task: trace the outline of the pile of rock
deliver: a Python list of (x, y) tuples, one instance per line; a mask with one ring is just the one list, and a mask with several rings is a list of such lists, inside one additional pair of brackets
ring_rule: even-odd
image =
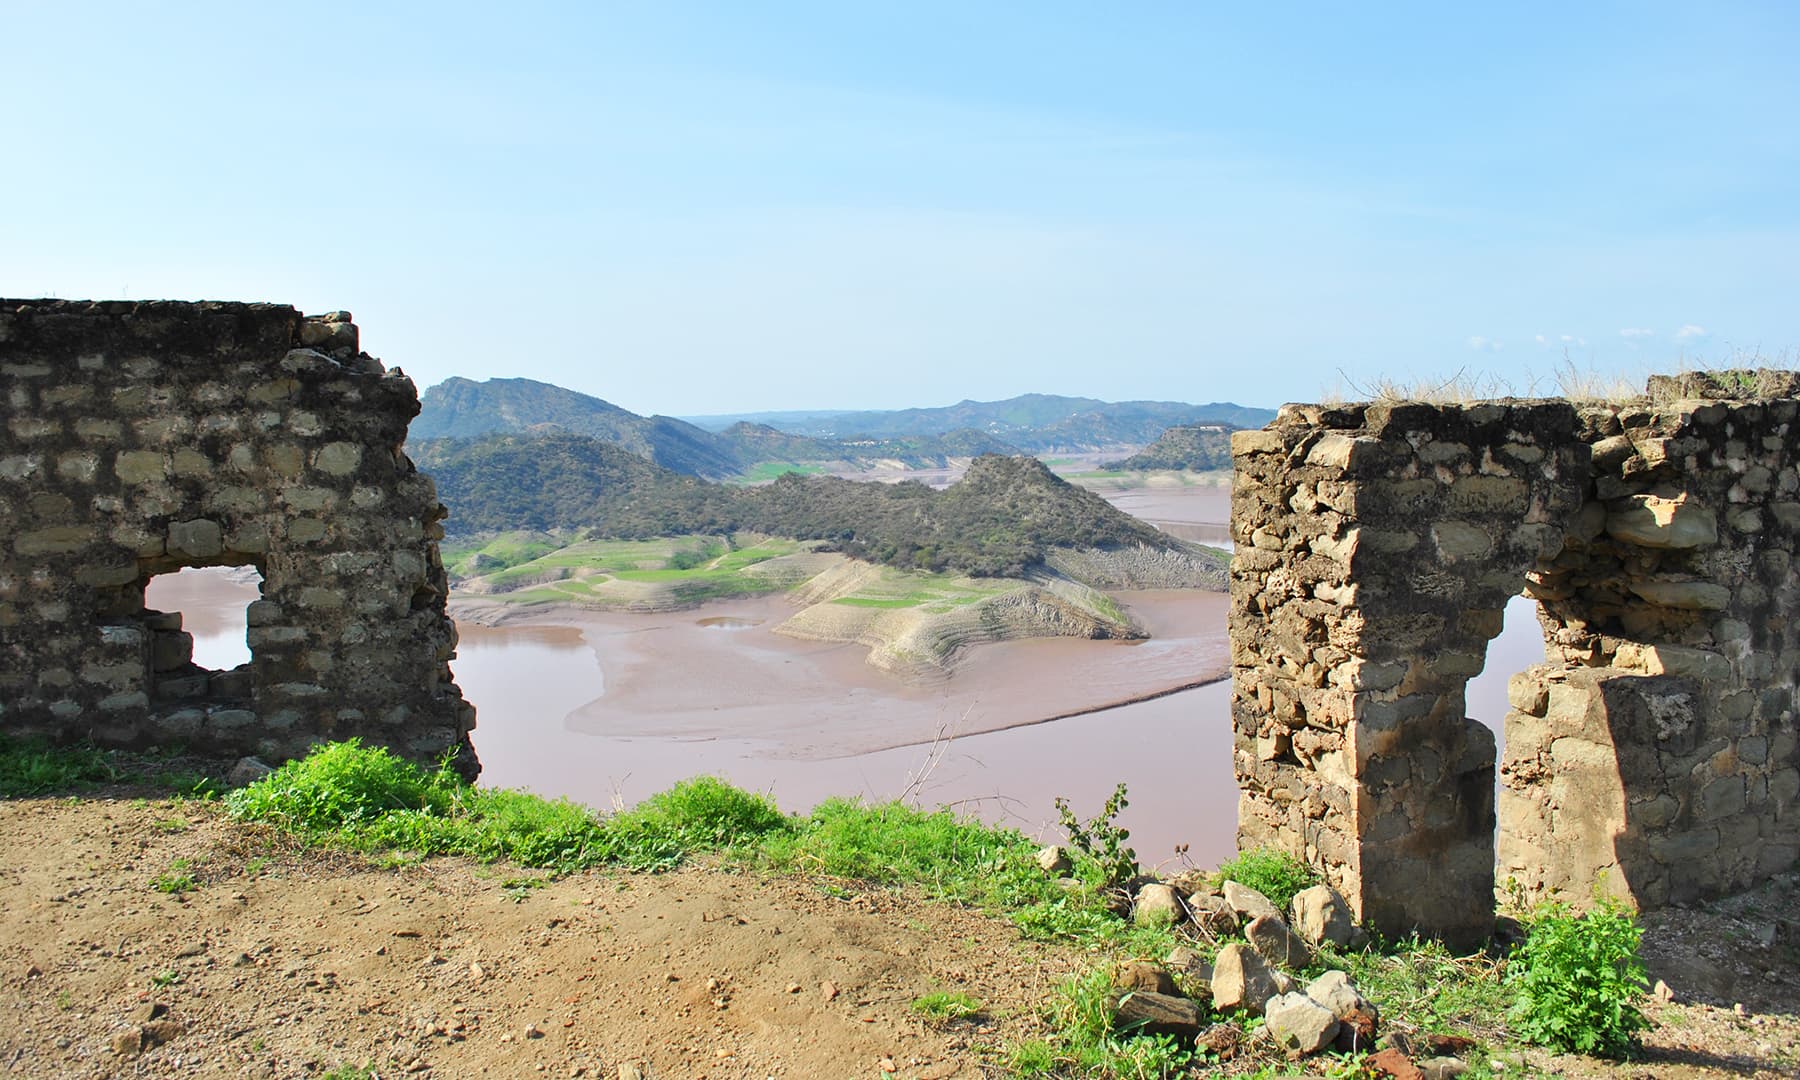
[(1178, 947), (1161, 966), (1137, 960), (1114, 972), (1118, 1028), (1196, 1038), (1201, 1033), (1205, 999), (1213, 1010), (1265, 1016), (1265, 1029), (1277, 1044), (1298, 1057), (1338, 1044), (1348, 1051), (1373, 1046), (1378, 1011), (1352, 987), (1343, 972), (1331, 972), (1303, 988), (1290, 972), (1311, 967), (1318, 946), (1353, 947), (1362, 937), (1344, 900), (1328, 886), (1316, 886), (1294, 897), (1291, 923), (1262, 892), (1230, 880), (1212, 888), (1204, 875), (1190, 874), (1167, 881), (1150, 881), (1137, 888), (1130, 915), (1139, 925), (1169, 925), (1192, 921), (1202, 934), (1215, 940), (1242, 934), (1247, 943), (1225, 944), (1209, 967), (1194, 951)]
[[(1236, 938), (1220, 948), (1210, 964), (1195, 950), (1178, 946), (1160, 963), (1138, 959), (1120, 964), (1112, 973), (1115, 1028), (1121, 1032), (1171, 1036), (1194, 1043), (1224, 1061), (1245, 1049), (1251, 1039), (1239, 1024), (1208, 1022), (1210, 1016), (1260, 1016), (1265, 1020), (1257, 1035), (1295, 1059), (1329, 1050), (1377, 1052), (1365, 1059), (1374, 1074), (1410, 1080), (1459, 1076), (1464, 1067), (1445, 1047), (1396, 1032), (1380, 1035), (1380, 1010), (1359, 991), (1345, 971), (1331, 970), (1304, 984), (1294, 975), (1313, 966), (1319, 949), (1355, 950), (1368, 942), (1342, 895), (1322, 884), (1298, 892), (1284, 913), (1264, 894), (1237, 881), (1214, 882), (1212, 876), (1195, 869), (1165, 880), (1141, 879), (1127, 903), (1123, 898), (1114, 910), (1144, 927), (1190, 924), (1200, 937), (1216, 941)], [(1047, 847), (1037, 859), (1045, 874), (1068, 874), (1072, 863), (1060, 847)]]

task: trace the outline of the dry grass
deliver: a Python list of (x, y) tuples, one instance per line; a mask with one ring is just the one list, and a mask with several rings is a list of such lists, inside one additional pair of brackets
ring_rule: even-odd
[[(1578, 405), (1647, 402), (1658, 404), (1685, 398), (1755, 399), (1796, 395), (1800, 349), (1786, 349), (1773, 356), (1741, 348), (1714, 362), (1685, 356), (1657, 371), (1645, 363), (1635, 371), (1582, 366), (1566, 353), (1551, 372), (1544, 376), (1523, 368), (1517, 377), (1461, 369), (1446, 377), (1402, 377), (1379, 375), (1360, 380), (1339, 369), (1337, 383), (1318, 397), (1321, 404), (1341, 405), (1349, 402), (1451, 404), (1469, 404), (1483, 400), (1561, 398)], [(1652, 394), (1651, 376), (1667, 373), (1670, 379), (1658, 378)]]

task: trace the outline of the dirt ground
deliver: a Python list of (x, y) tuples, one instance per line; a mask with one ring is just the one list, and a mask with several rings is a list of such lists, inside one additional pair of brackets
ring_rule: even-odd
[[(820, 881), (697, 868), (661, 875), (586, 873), (541, 885), (517, 871), (446, 860), (387, 869), (356, 857), (302, 851), (278, 834), (228, 822), (212, 804), (85, 798), (0, 801), (0, 1073), (45, 1077), (208, 1076), (291, 1077), (371, 1064), (379, 1075), (693, 1078), (836, 1077), (968, 1078), (1003, 1074), (993, 1049), (1039, 1031), (1038, 1008), (1083, 958), (1071, 950), (1032, 945), (998, 920), (884, 891), (860, 892)], [(1653, 965), (1698, 987), (1699, 973), (1731, 972), (1714, 986), (1689, 991), (1673, 976), (1677, 1001), (1651, 1007), (1659, 1023), (1644, 1061), (1616, 1066), (1530, 1054), (1531, 1074), (1628, 1077), (1800, 1076), (1799, 994), (1791, 949), (1758, 928), (1796, 911), (1794, 884), (1717, 916), (1675, 912), (1652, 922), (1647, 951)], [(976, 1017), (950, 1022), (922, 1018), (911, 1002), (930, 991), (962, 991), (985, 1006)], [(184, 893), (158, 891), (184, 874), (196, 884)]]

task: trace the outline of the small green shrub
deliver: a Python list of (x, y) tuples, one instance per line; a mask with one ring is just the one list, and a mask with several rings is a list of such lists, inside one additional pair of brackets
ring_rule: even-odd
[(1548, 905), (1530, 919), (1527, 940), (1517, 948), (1507, 964), (1506, 981), (1518, 997), (1509, 1015), (1516, 1033), (1527, 1040), (1561, 1050), (1618, 1058), (1631, 1050), (1637, 1033), (1649, 1024), (1635, 1004), (1648, 986), (1645, 968), (1638, 951), (1642, 932), (1631, 915), (1611, 899), (1601, 899), (1595, 909), (1577, 916), (1560, 904)]
[(1074, 849), (1098, 866), (1104, 885), (1114, 887), (1127, 885), (1139, 874), (1139, 868), (1135, 851), (1124, 843), (1129, 837), (1129, 831), (1117, 825), (1115, 818), (1129, 805), (1126, 785), (1122, 781), (1103, 805), (1101, 813), (1084, 823), (1074, 814), (1065, 798), (1058, 796), (1054, 801), (1061, 827), (1065, 830)]
[(269, 820), (308, 831), (328, 831), (356, 822), (373, 820), (394, 811), (425, 811), (442, 815), (453, 808), (461, 781), (446, 765), (430, 773), (380, 747), (365, 747), (355, 739), (318, 746), (304, 758), (289, 761), (275, 771), (227, 797), (226, 806), (234, 817), (251, 820)]
[(1288, 853), (1270, 848), (1257, 848), (1239, 853), (1236, 857), (1221, 864), (1218, 871), (1222, 878), (1256, 890), (1264, 895), (1279, 910), (1286, 911), (1297, 893), (1319, 882), (1318, 875), (1298, 858)]

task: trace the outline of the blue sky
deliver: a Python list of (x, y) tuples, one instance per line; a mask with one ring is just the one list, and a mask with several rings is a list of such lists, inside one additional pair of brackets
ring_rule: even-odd
[(1264, 404), (1355, 392), (1385, 377), (1430, 381), (1459, 372), (1522, 392), (1553, 393), (1560, 364), (1610, 376), (1753, 356), (1793, 363), (1800, 330), (1800, 8), (1790, 4), (1251, 5), (1078, 3), (399, 5), (57, 5), (0, 0), (0, 99), (8, 103), (0, 185), (0, 296), (247, 298), (355, 312), (368, 349), (426, 386), (450, 376), (524, 375), (573, 387), (647, 414), (927, 405), (1034, 392)]

